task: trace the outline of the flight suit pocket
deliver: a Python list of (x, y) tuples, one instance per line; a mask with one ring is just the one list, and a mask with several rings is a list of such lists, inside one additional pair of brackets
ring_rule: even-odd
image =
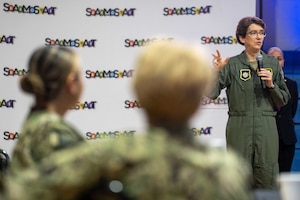
[(274, 116), (275, 117), (277, 113), (276, 111), (263, 111), (262, 114), (264, 116)]

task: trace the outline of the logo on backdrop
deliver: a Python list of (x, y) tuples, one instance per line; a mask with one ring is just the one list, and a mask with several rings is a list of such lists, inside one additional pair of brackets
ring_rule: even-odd
[(211, 133), (212, 127), (208, 127), (204, 128), (191, 128), (191, 131), (194, 136), (207, 135), (211, 135)]
[(219, 37), (212, 36), (208, 37), (210, 36), (204, 36), (202, 37), (201, 38), (201, 44), (237, 44), (238, 42), (236, 38), (237, 37), (231, 36), (226, 36), (228, 37), (224, 36), (223, 37), (217, 36)]
[(157, 40), (172, 40), (175, 38), (152, 38), (150, 39), (125, 39), (125, 45), (123, 46), (128, 47), (142, 47), (148, 45), (153, 42)]
[(228, 99), (225, 97), (219, 97), (215, 99), (211, 99), (207, 97), (204, 97), (202, 100), (202, 105), (207, 105), (211, 104), (218, 105), (222, 105), (226, 104), (227, 106), (228, 102)]
[(27, 13), (25, 14), (34, 14), (39, 15), (37, 14), (46, 15), (55, 15), (55, 10), (56, 12), (57, 7), (51, 7), (35, 5), (34, 6), (30, 5), (22, 5), (14, 4), (4, 3), (3, 5), (4, 9), (2, 9), (6, 12)]
[(177, 15), (175, 16), (182, 15), (196, 15), (207, 14), (211, 13), (211, 11), (212, 5), (206, 5), (208, 6), (194, 7), (181, 7), (175, 8), (177, 7), (169, 8), (167, 7), (163, 8), (163, 14), (164, 16), (168, 16)]
[(128, 131), (117, 131), (101, 132), (87, 132), (86, 135), (86, 139), (88, 140), (105, 139), (113, 139), (123, 137), (134, 136), (135, 130), (132, 130)]
[(19, 138), (19, 136), (18, 132), (12, 133), (14, 132), (5, 131), (3, 134), (4, 137), (2, 138), (5, 140), (14, 140)]
[(3, 107), (8, 108), (14, 108), (14, 107), (16, 100), (11, 99), (9, 100), (2, 99), (2, 101), (0, 98), (0, 108), (5, 108)]
[(45, 45), (48, 46), (55, 46), (72, 47), (78, 47), (76, 48), (83, 47), (95, 47), (96, 43), (97, 40), (95, 39), (57, 39), (59, 38), (55, 39), (47, 38), (45, 40)]
[(77, 102), (77, 104), (73, 107), (69, 109), (74, 110), (95, 110), (96, 108), (96, 106), (95, 106), (97, 102), (98, 101), (89, 101), (91, 102), (86, 101), (84, 102)]
[(90, 70), (86, 70), (85, 72), (86, 76), (84, 76), (88, 79), (105, 78), (131, 78), (133, 74), (134, 70), (110, 70), (104, 71), (106, 70), (101, 71), (97, 70), (96, 71)]
[(3, 74), (5, 76), (24, 76), (28, 74), (29, 70), (23, 69), (14, 68), (4, 67), (3, 70), (4, 71)]
[(109, 9), (103, 8), (86, 8), (86, 16), (97, 16), (104, 17), (108, 16), (109, 17), (119, 17), (130, 16), (134, 16), (136, 9), (137, 8), (122, 8), (124, 9), (116, 8), (107, 8)]
[(3, 35), (1, 36), (0, 34), (0, 44), (3, 43), (10, 44), (14, 44), (14, 39), (17, 37), (13, 36), (7, 36)]
[(125, 106), (123, 106), (127, 109), (134, 108), (141, 108), (141, 107), (140, 103), (136, 100), (132, 101), (128, 100), (125, 100)]

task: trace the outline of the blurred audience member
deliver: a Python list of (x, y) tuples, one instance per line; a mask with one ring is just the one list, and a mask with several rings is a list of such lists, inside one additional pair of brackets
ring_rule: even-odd
[(5, 176), (7, 171), (8, 165), (10, 158), (7, 152), (4, 150), (0, 148), (0, 191), (4, 190), (3, 189), (3, 180)]
[(296, 81), (284, 76), (284, 70), (283, 71), (284, 63), (284, 55), (281, 49), (277, 47), (273, 47), (268, 50), (268, 55), (275, 57), (279, 62), (279, 64), (282, 70), (282, 74), (284, 77), (284, 80), (289, 90), (291, 97), (286, 105), (281, 107), (277, 107), (277, 113), (276, 118), (277, 126), (279, 137), (279, 172), (287, 172), (291, 171), (292, 164), (295, 152), (295, 145), (297, 142), (296, 134), (295, 132), (293, 119), (297, 111), (298, 101), (298, 89)]
[(21, 133), (12, 153), (9, 169), (10, 174), (34, 166), (42, 159), (49, 156), (53, 152), (73, 145), (85, 141), (83, 137), (77, 130), (62, 119), (69, 109), (76, 104), (80, 97), (83, 88), (83, 84), (80, 67), (80, 60), (77, 54), (70, 49), (59, 47), (40, 47), (34, 51), (29, 60), (29, 73), (20, 80), (21, 87), (25, 92), (34, 95), (35, 101), (21, 129)]
[(156, 199), (171, 200), (206, 200), (210, 199), (227, 200), (245, 200), (250, 199), (249, 187), (250, 183), (250, 169), (246, 162), (232, 152), (209, 147), (199, 143), (192, 134), (189, 125), (189, 121), (200, 105), (204, 94), (211, 79), (211, 70), (207, 61), (201, 51), (197, 51), (188, 45), (178, 42), (157, 41), (147, 46), (138, 58), (133, 81), (133, 87), (138, 100), (145, 111), (149, 126), (145, 133), (140, 133), (132, 137), (122, 138), (114, 140), (102, 140), (98, 142), (83, 144), (57, 152), (44, 159), (41, 165), (14, 176), (8, 177), (7, 192), (8, 199), (41, 199), (45, 200), (72, 199), (130, 200), (135, 199), (152, 200)]

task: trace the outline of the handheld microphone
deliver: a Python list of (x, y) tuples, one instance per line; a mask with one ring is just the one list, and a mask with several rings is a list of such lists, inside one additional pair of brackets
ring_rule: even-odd
[[(263, 68), (264, 68), (263, 63), (263, 58), (261, 54), (256, 54), (256, 58), (259, 71), (260, 70)], [(261, 84), (263, 89), (267, 88), (266, 87), (265, 81), (261, 79), (261, 76), (260, 78)]]

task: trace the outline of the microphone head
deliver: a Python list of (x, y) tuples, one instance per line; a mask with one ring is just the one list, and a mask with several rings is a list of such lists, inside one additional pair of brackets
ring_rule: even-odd
[(261, 54), (256, 54), (256, 60), (258, 61), (262, 61), (263, 58)]

